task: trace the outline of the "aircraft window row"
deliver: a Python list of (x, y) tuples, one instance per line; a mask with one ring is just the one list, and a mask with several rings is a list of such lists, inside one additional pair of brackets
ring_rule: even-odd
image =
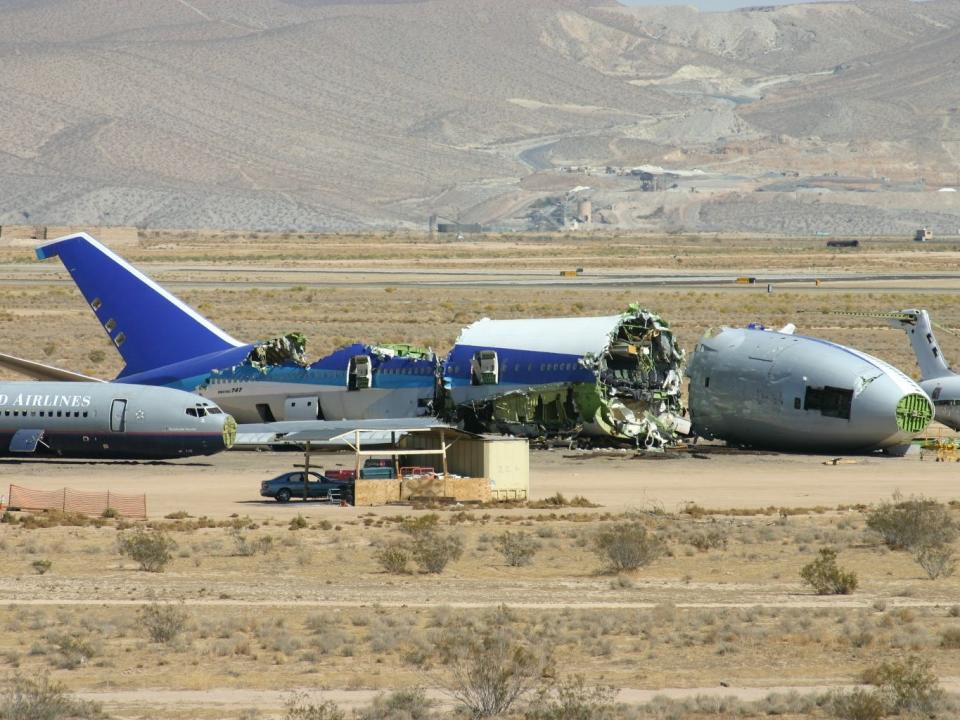
[(89, 411), (64, 411), (60, 410), (56, 411), (50, 410), (51, 411), (4, 410), (2, 414), (6, 417), (58, 417), (89, 417)]
[(426, 367), (424, 368), (401, 368), (397, 369), (385, 368), (379, 371), (381, 374), (390, 375), (433, 375), (433, 369)]
[(960, 399), (947, 399), (943, 400), (935, 400), (934, 405), (938, 407), (948, 406), (956, 406), (960, 405)]
[[(575, 371), (578, 367), (578, 363), (541, 363), (539, 367), (541, 372), (554, 371)], [(456, 375), (460, 373), (461, 366), (450, 366), (447, 373), (451, 375)], [(515, 372), (521, 372), (521, 364), (515, 363), (513, 367)], [(532, 363), (527, 365), (527, 371), (532, 372), (534, 367)], [(504, 370), (508, 369), (510, 365), (504, 364)]]

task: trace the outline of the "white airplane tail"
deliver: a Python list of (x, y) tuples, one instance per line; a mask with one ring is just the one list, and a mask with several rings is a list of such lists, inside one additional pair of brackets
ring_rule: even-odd
[(925, 380), (954, 375), (945, 359), (933, 333), (933, 325), (926, 310), (911, 309), (902, 311), (897, 318), (890, 318), (891, 325), (905, 330), (911, 342), (921, 373), (921, 380)]

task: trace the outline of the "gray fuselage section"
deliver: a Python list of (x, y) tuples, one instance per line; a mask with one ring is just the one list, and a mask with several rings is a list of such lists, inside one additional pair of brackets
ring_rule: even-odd
[[(933, 411), (919, 386), (900, 371), (872, 356), (824, 340), (752, 328), (723, 328), (718, 334), (701, 339), (688, 368), (690, 409), (694, 432), (702, 437), (722, 439), (737, 445), (814, 452), (863, 452), (906, 445), (916, 432), (902, 426), (910, 424), (898, 419), (898, 409), (920, 407), (919, 415)], [(930, 422), (916, 419), (915, 424)]]

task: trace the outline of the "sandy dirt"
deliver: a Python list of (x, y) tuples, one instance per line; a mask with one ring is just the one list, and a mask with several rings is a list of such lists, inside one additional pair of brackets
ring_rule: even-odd
[[(689, 454), (635, 456), (631, 451), (615, 452), (599, 457), (559, 449), (531, 452), (531, 498), (538, 499), (561, 493), (568, 497), (582, 495), (601, 506), (600, 511), (620, 512), (627, 509), (679, 511), (689, 502), (708, 508), (827, 507), (880, 501), (899, 489), (906, 494), (921, 494), (947, 501), (960, 497), (960, 463), (936, 463), (931, 456), (910, 455), (906, 457), (854, 456), (843, 459), (852, 464), (824, 465), (835, 456), (739, 453), (706, 455), (710, 459), (698, 459)], [(29, 459), (0, 459), (0, 491), (5, 496), (11, 483), (39, 490), (67, 488), (147, 495), (148, 516), (155, 518), (183, 509), (196, 516), (224, 517), (233, 513), (257, 518), (290, 518), (304, 511), (314, 517), (353, 518), (369, 512), (394, 514), (391, 508), (340, 508), (314, 502), (281, 504), (259, 497), (259, 483), (301, 464), (303, 457), (293, 452), (233, 451), (209, 458), (145, 463), (102, 461)], [(353, 467), (352, 455), (343, 452), (318, 461), (322, 467)]]

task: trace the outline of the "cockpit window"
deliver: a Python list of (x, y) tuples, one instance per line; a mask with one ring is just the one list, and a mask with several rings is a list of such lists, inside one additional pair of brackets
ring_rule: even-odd
[(222, 414), (222, 410), (220, 408), (216, 407), (209, 407), (207, 408), (206, 409), (207, 413), (212, 415), (215, 414)]
[(186, 410), (186, 414), (190, 416), (197, 417), (197, 412), (196, 408), (187, 408)]

